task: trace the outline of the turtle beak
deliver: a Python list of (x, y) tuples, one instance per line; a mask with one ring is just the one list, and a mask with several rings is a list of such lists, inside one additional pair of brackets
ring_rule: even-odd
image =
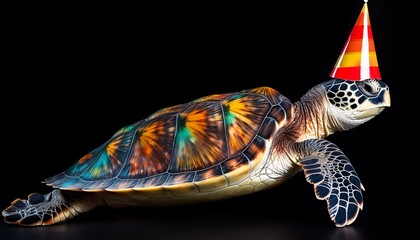
[(376, 116), (377, 115), (382, 112), (385, 108), (385, 106), (381, 107), (377, 107), (370, 109), (362, 111), (355, 115), (356, 118), (359, 119), (363, 119)]
[(384, 94), (384, 99), (383, 103), (384, 107), (389, 107), (391, 106), (391, 102), (390, 95), (389, 91), (386, 91)]
[(388, 90), (383, 93), (382, 101), (374, 103), (373, 103), (369, 101), (365, 101), (358, 109), (358, 113), (354, 116), (358, 119), (363, 119), (376, 116), (377, 115), (381, 113), (386, 107), (390, 107), (391, 105), (390, 94)]

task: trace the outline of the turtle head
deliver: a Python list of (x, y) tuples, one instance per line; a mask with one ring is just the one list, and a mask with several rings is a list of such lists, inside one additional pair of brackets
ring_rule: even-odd
[(373, 79), (369, 79), (361, 81), (350, 81), (334, 79), (321, 84), (325, 87), (326, 95), (334, 116), (341, 129), (349, 129), (357, 126), (371, 119), (383, 111), (385, 107), (390, 107), (390, 98), (389, 87), (382, 81), (378, 81)]

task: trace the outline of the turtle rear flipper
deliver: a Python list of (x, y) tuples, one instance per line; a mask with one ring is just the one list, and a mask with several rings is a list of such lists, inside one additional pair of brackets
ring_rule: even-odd
[(312, 139), (296, 144), (301, 153), (307, 153), (306, 157), (302, 159), (299, 163), (303, 170), (306, 178), (308, 182), (314, 185), (315, 194), (318, 199), (327, 201), (328, 205), (328, 211), (331, 218), (338, 228), (351, 224), (357, 217), (359, 211), (363, 206), (363, 200), (362, 191), (364, 189), (358, 176), (352, 165), (348, 159), (338, 147), (329, 141), (321, 139)]
[(96, 198), (88, 197), (90, 195), (83, 195), (87, 193), (76, 194), (72, 192), (71, 197), (64, 197), (61, 191), (56, 189), (49, 193), (44, 195), (36, 193), (30, 194), (27, 200), (21, 199), (17, 199), (12, 202), (10, 206), (5, 209), (2, 214), (6, 223), (23, 225), (28, 226), (49, 225), (70, 219), (79, 214), (87, 211), (97, 206), (99, 203)]

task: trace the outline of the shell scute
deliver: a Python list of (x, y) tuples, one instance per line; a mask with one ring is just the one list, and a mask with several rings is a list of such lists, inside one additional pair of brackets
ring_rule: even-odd
[(250, 143), (246, 149), (245, 148), (244, 154), (249, 160), (257, 159), (258, 155), (264, 153), (264, 152), (266, 148), (266, 144), (265, 140), (259, 137), (257, 137)]
[(137, 179), (152, 176), (166, 171), (170, 163), (172, 151), (172, 147), (175, 135), (175, 127), (176, 115), (165, 115), (156, 117), (146, 122), (138, 128), (134, 130), (135, 132), (134, 137), (131, 143), (131, 149), (130, 154), (126, 160), (125, 165), (118, 176), (119, 178), (128, 179), (134, 178)]
[(167, 181), (162, 185), (164, 185), (168, 186), (171, 185), (175, 185), (184, 183), (193, 182), (195, 176), (195, 172), (185, 172), (181, 173), (169, 174)]
[(134, 189), (139, 188), (145, 188), (155, 186), (160, 186), (164, 184), (167, 180), (169, 176), (168, 172), (154, 176), (140, 179), (139, 180), (135, 186), (133, 187)]
[(201, 181), (217, 176), (221, 176), (223, 173), (220, 165), (217, 165), (211, 168), (197, 171), (196, 175), (194, 179), (194, 181)]
[(243, 93), (234, 95), (227, 99), (222, 101), (224, 112), (228, 142), (229, 152), (230, 156), (237, 154), (244, 149), (255, 135), (260, 127), (262, 121), (266, 116), (267, 111), (271, 108), (271, 105), (264, 96)]
[(266, 118), (262, 124), (260, 129), (258, 133), (258, 135), (265, 139), (269, 139), (274, 136), (275, 131), (278, 124), (274, 121), (276, 120), (270, 118)]
[(183, 171), (191, 171), (209, 167), (227, 158), (226, 151), (226, 139), (220, 136), (224, 135), (224, 126), (219, 102), (199, 102), (192, 105), (179, 113), (177, 121), (177, 133), (174, 145), (171, 164), (168, 171), (173, 173)]
[(104, 189), (108, 191), (119, 190), (132, 189), (136, 186), (139, 181), (138, 179), (118, 179), (118, 181), (115, 181), (111, 184), (104, 188)]
[(225, 175), (236, 170), (241, 168), (243, 169), (247, 169), (246, 172), (249, 172), (250, 168), (250, 162), (246, 156), (242, 154), (240, 155), (235, 157), (227, 160), (222, 163), (221, 164), (221, 168), (223, 172)]

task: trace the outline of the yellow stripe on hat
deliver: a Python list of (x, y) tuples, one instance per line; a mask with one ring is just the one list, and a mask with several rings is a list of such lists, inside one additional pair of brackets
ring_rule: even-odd
[[(361, 61), (362, 53), (360, 52), (346, 52), (341, 59), (342, 60), (338, 63), (337, 67), (357, 67), (361, 65)], [(369, 52), (369, 65), (372, 66), (378, 66), (376, 52)]]

